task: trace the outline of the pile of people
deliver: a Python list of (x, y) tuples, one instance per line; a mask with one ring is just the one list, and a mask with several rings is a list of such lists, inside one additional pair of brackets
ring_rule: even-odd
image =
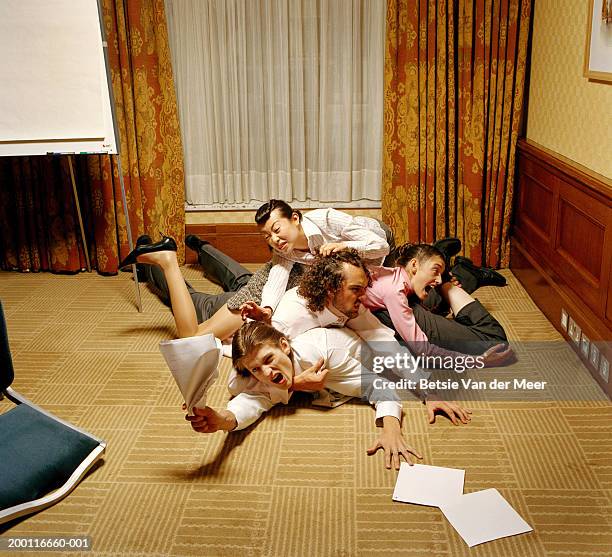
[[(288, 403), (294, 391), (314, 392), (333, 401), (345, 397), (360, 397), (369, 401), (376, 409), (376, 423), (383, 430), (367, 454), (384, 451), (386, 468), (399, 468), (401, 456), (409, 463), (422, 456), (404, 440), (401, 429), (402, 406), (398, 389), (379, 388), (380, 370), (373, 369), (372, 361), (402, 362), (399, 355), (428, 356), (437, 361), (465, 361), (467, 356), (487, 367), (506, 365), (515, 360), (502, 326), (470, 293), (484, 285), (505, 286), (504, 276), (490, 269), (478, 267), (459, 254), (462, 243), (451, 237), (432, 244), (407, 244), (396, 247), (391, 229), (376, 219), (352, 216), (334, 209), (315, 209), (304, 214), (280, 200), (271, 200), (258, 209), (255, 220), (272, 253), (272, 259), (254, 274), (208, 243), (194, 236), (187, 236), (185, 245), (197, 252), (205, 277), (221, 286), (224, 292), (216, 295), (198, 292), (184, 280), (177, 261), (175, 240), (166, 237), (154, 244), (149, 236), (141, 236), (121, 267), (137, 264), (139, 274), (172, 309), (179, 338), (209, 334), (231, 343), (233, 370), (228, 387), (233, 397), (225, 409), (195, 408), (195, 415), (187, 417), (196, 432), (237, 431), (250, 425), (276, 404)], [(429, 422), (434, 422), (436, 413), (445, 413), (454, 424), (469, 423), (471, 411), (457, 403), (443, 400), (425, 386), (432, 370), (391, 365), (386, 371), (389, 377), (412, 380), (410, 394), (426, 404)]]

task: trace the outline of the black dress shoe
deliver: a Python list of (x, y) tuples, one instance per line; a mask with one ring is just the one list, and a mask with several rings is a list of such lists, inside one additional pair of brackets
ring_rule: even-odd
[(461, 242), (458, 238), (450, 237), (436, 241), (433, 245), (437, 249), (442, 252), (447, 262), (461, 250)]
[(162, 241), (152, 244), (140, 245), (130, 252), (126, 258), (119, 265), (120, 268), (128, 267), (133, 264), (137, 263), (137, 257), (144, 254), (162, 251), (177, 251), (177, 245), (173, 238), (167, 237), (163, 237)]
[(186, 236), (185, 241), (185, 245), (194, 251), (199, 252), (200, 248), (204, 245), (210, 243), (207, 241), (201, 240), (198, 236), (191, 234)]
[(455, 274), (454, 269), (457, 267), (464, 267), (470, 270), (476, 278), (478, 283), (478, 287), (483, 286), (505, 286), (507, 283), (505, 277), (493, 269), (485, 267), (478, 267), (469, 259), (458, 255), (455, 259), (455, 266), (453, 269), (453, 274)]

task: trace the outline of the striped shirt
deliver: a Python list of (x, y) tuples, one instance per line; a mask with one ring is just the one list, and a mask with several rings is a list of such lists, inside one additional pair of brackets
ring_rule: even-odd
[(377, 220), (371, 218), (351, 215), (334, 209), (333, 208), (312, 210), (303, 216), (301, 224), (308, 241), (309, 251), (293, 250), (286, 254), (274, 250), (272, 260), (273, 265), (266, 283), (263, 289), (261, 305), (275, 309), (287, 288), (289, 274), (295, 262), (309, 265), (313, 263), (320, 247), (327, 243), (336, 242), (344, 242), (347, 248), (355, 248), (366, 264), (373, 265), (381, 265), (385, 257), (389, 252), (389, 247), (384, 231)]

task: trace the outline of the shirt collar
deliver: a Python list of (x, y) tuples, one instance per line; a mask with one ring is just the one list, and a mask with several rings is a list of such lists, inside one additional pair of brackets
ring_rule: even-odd
[(308, 242), (309, 248), (312, 253), (318, 253), (318, 248), (324, 244), (325, 240), (322, 232), (316, 224), (310, 220), (307, 216), (303, 216), (301, 225)]
[(406, 295), (409, 295), (413, 293), (413, 289), (412, 285), (411, 280), (405, 268), (397, 266), (396, 269), (399, 269), (399, 274), (402, 281), (403, 281)]
[(338, 311), (336, 312), (326, 306), (319, 314), (318, 317), (321, 327), (341, 327), (345, 325), (348, 320), (348, 317)]

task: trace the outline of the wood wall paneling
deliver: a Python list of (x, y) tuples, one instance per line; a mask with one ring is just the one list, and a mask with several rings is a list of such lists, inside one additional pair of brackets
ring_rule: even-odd
[[(566, 309), (591, 341), (604, 342), (603, 349), (608, 358), (612, 357), (612, 296), (609, 291), (612, 280), (612, 190), (607, 183), (540, 148), (521, 139), (519, 143), (518, 174), (510, 266), (537, 304), (561, 333), (568, 339), (567, 332), (560, 327), (561, 308)], [(580, 354), (590, 371), (610, 396), (610, 385), (604, 383), (597, 368)]]
[(531, 241), (537, 244), (539, 249), (545, 251), (548, 247), (553, 230), (552, 229), (553, 217), (552, 212), (554, 204), (554, 193), (552, 189), (539, 181), (531, 175), (526, 172), (520, 176), (520, 184), (519, 209), (517, 212), (517, 222), (525, 231), (531, 237)]
[[(228, 223), (226, 224), (194, 224), (186, 226), (186, 235), (193, 234), (208, 242), (240, 263), (265, 263), (272, 258), (268, 247), (255, 224), (245, 223)], [(186, 263), (193, 263), (197, 261), (195, 252), (186, 248)]]

